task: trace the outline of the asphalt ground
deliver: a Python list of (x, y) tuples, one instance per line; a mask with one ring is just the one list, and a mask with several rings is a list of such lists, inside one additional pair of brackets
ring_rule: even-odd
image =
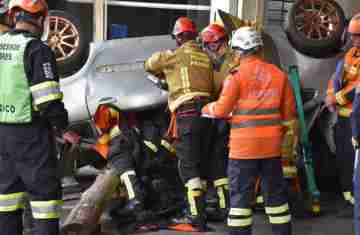
[[(352, 219), (337, 218), (335, 215), (329, 214), (317, 218), (301, 219), (294, 219), (293, 224), (293, 235), (353, 235), (354, 233)], [(199, 234), (210, 235), (217, 234), (222, 235), (228, 234), (224, 225), (220, 224), (210, 224), (209, 226), (215, 231), (203, 233), (193, 233), (177, 232), (162, 230), (156, 232), (146, 233), (152, 235), (169, 235), (192, 234)], [(254, 216), (253, 235), (271, 235), (271, 228), (267, 221), (267, 217), (258, 214)]]
[[(351, 217), (344, 218), (338, 216), (338, 212), (343, 208), (343, 203), (340, 197), (335, 197), (331, 199), (327, 198), (321, 201), (321, 209), (322, 213), (318, 216), (314, 216), (300, 209), (293, 210), (293, 218), (292, 222), (293, 228), (293, 235), (351, 235), (355, 234), (353, 226), (353, 221)], [(219, 234), (219, 235), (228, 234), (224, 223), (209, 223), (210, 231), (201, 233), (180, 232), (165, 230), (159, 230), (152, 232), (147, 232), (144, 234), (153, 235), (170, 235), (193, 234), (202, 234), (206, 235)], [(271, 227), (263, 211), (255, 211), (254, 216), (253, 235), (271, 235)], [(120, 229), (106, 234), (107, 235), (126, 235), (139, 234), (137, 233), (130, 233), (124, 232)], [(106, 235), (102, 233), (96, 233), (93, 235)], [(65, 204), (65, 208), (69, 208), (72, 206)]]
[[(304, 209), (306, 200), (303, 199), (297, 195), (291, 195), (290, 199), (292, 211), (292, 215), (293, 235), (355, 235), (352, 217), (339, 217), (337, 213), (343, 211), (344, 202), (340, 193), (329, 193), (321, 192), (321, 214), (318, 216), (314, 216), (310, 214)], [(220, 234), (218, 235), (227, 234), (225, 223), (209, 223), (210, 232), (201, 233), (179, 232), (164, 230), (160, 230), (153, 232), (148, 232), (145, 234), (154, 235), (158, 235), (203, 234), (205, 235)], [(253, 235), (271, 235), (271, 227), (263, 211), (257, 209), (254, 213)], [(65, 201), (62, 222), (66, 217), (67, 213), (72, 209), (77, 202), (81, 194), (80, 193), (70, 194), (65, 193), (64, 196)], [(123, 232), (121, 228), (120, 228), (106, 235), (121, 235), (138, 234)], [(82, 182), (83, 189), (87, 188), (92, 181), (90, 181), (85, 184)], [(104, 235), (100, 233), (96, 233), (92, 235)]]

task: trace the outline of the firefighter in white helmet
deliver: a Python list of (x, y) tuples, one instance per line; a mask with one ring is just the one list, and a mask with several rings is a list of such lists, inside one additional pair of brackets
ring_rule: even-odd
[(228, 174), (230, 185), (230, 209), (228, 219), (228, 225), (230, 229), (230, 235), (252, 235), (252, 218), (251, 201), (257, 175), (261, 177), (262, 189), (265, 194), (265, 209), (272, 227), (273, 234), (280, 235), (291, 235), (291, 217), (287, 200), (281, 161), (281, 147), (283, 139), (283, 129), (282, 122), (293, 118), (295, 114), (295, 102), (292, 90), (286, 74), (275, 66), (266, 62), (262, 58), (263, 41), (260, 33), (250, 27), (242, 27), (235, 32), (231, 41), (231, 46), (241, 63), (238, 67), (232, 70), (230, 75), (226, 78), (219, 100), (205, 106), (202, 111), (204, 115), (217, 118), (227, 118), (232, 113), (230, 119), (231, 125), (229, 147), (229, 157)]

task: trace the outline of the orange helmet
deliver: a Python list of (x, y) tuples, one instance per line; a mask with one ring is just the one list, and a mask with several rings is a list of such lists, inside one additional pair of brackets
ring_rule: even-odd
[(352, 34), (360, 34), (360, 13), (357, 14), (352, 17), (352, 18), (348, 27), (348, 32)]
[(47, 16), (48, 14), (48, 6), (45, 0), (11, 0), (9, 4), (9, 14), (13, 16), (17, 11), (22, 10), (28, 12), (32, 14), (43, 13), (43, 16)]
[(179, 17), (175, 23), (172, 34), (175, 36), (179, 35), (179, 34), (187, 32), (196, 34), (197, 31), (195, 23), (190, 19), (186, 17)]
[(213, 43), (219, 41), (220, 39), (227, 38), (227, 34), (224, 28), (224, 27), (221, 26), (217, 24), (211, 24), (205, 28), (201, 33), (201, 37), (203, 42), (206, 43)]
[(121, 120), (122, 117), (119, 111), (110, 105), (102, 104), (97, 108), (97, 109), (94, 116), (95, 125), (104, 132), (108, 131), (116, 125), (118, 125), (122, 119)]

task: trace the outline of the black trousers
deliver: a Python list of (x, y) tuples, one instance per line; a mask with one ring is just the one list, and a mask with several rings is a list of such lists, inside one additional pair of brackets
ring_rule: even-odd
[(141, 164), (141, 158), (143, 155), (143, 151), (144, 147), (141, 141), (141, 137), (134, 129), (126, 127), (121, 128), (122, 134), (113, 138), (110, 142), (109, 147), (109, 166), (114, 169), (121, 179), (125, 186), (128, 192), (129, 199), (137, 198), (137, 200), (144, 201), (145, 193), (142, 184), (139, 179), (138, 171), (136, 166)]
[(335, 127), (335, 132), (336, 154), (336, 158), (338, 170), (340, 178), (341, 188), (343, 193), (351, 193), (352, 195), (353, 189), (353, 181), (352, 183), (354, 164), (354, 159), (355, 153), (351, 142), (352, 132), (351, 127), (351, 123), (349, 118), (339, 118), (337, 123)]
[(211, 143), (210, 147), (211, 149), (210, 156), (205, 163), (208, 167), (209, 172), (208, 179), (209, 181), (213, 182), (219, 179), (228, 178), (226, 173), (228, 158), (228, 142), (229, 138), (230, 126), (228, 122), (224, 120), (214, 119), (211, 122)]
[(283, 176), (281, 162), (281, 157), (276, 158), (253, 160), (229, 160), (228, 170), (228, 174), (230, 182), (230, 209), (228, 221), (228, 225), (230, 230), (230, 235), (252, 235), (252, 217), (251, 202), (257, 177), (260, 176), (262, 180), (261, 182), (261, 186), (265, 200), (265, 209), (270, 221), (274, 235), (291, 235), (291, 217), (290, 215), (285, 183)]
[[(18, 126), (10, 125), (0, 125), (0, 196), (0, 229), (2, 235), (22, 235), (22, 200), (26, 200), (30, 200), (34, 219), (35, 235), (55, 235), (59, 234), (59, 222), (58, 218), (61, 210), (61, 187), (60, 178), (57, 174), (57, 156), (54, 138), (51, 132), (47, 127), (40, 124)], [(25, 191), (28, 195), (28, 199), (24, 198)]]
[(185, 105), (178, 108), (176, 119), (177, 124), (178, 138), (176, 141), (175, 145), (177, 156), (179, 160), (179, 174), (185, 185), (190, 180), (196, 178), (207, 179), (209, 170), (208, 170), (206, 162), (210, 157), (209, 150), (210, 152), (211, 130), (211, 120), (206, 118), (201, 117), (201, 110), (202, 104), (196, 104), (192, 105)]

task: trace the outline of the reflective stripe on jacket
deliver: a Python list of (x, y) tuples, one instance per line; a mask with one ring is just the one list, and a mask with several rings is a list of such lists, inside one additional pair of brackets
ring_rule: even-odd
[(169, 107), (171, 111), (175, 111), (177, 107), (185, 102), (190, 100), (197, 96), (202, 97), (209, 97), (213, 94), (214, 86), (211, 61), (207, 54), (202, 51), (195, 41), (188, 41), (176, 50), (173, 52), (170, 51), (154, 53), (145, 63), (145, 70), (155, 75), (164, 74), (169, 88)]
[(239, 66), (226, 80), (220, 97), (217, 101), (204, 107), (203, 113), (220, 118), (226, 118), (232, 111), (231, 121), (232, 127), (230, 137), (230, 158), (235, 159), (258, 159), (276, 157), (281, 155), (281, 147), (283, 136), (285, 130), (281, 123), (293, 119), (295, 115), (295, 102), (292, 89), (286, 75), (273, 65), (269, 64), (265, 62), (257, 56), (253, 56), (242, 59)]

